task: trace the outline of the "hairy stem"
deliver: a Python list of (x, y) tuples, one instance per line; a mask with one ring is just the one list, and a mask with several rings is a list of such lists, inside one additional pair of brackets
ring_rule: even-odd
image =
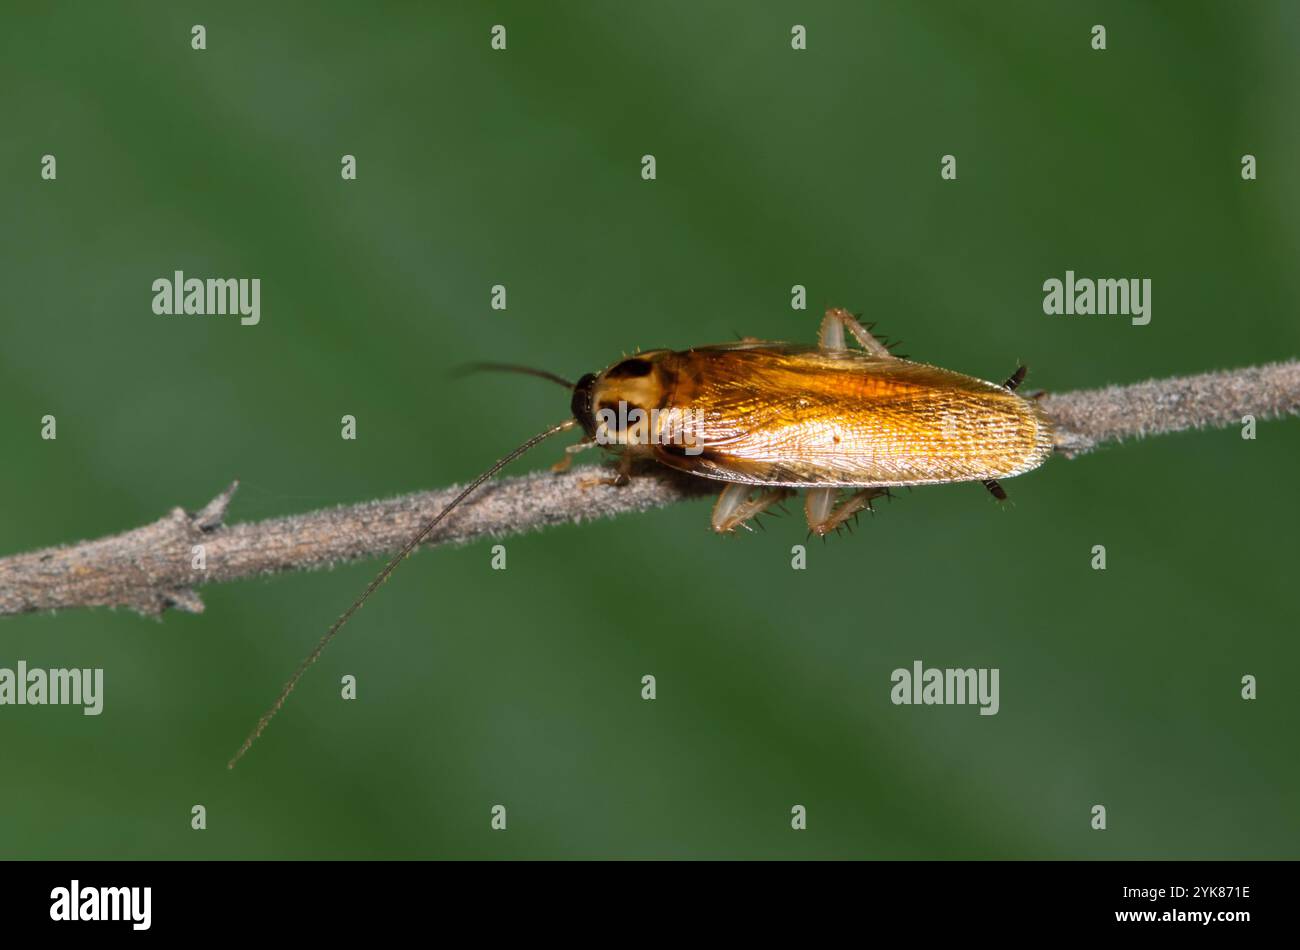
[[(120, 606), (155, 616), (170, 607), (197, 613), (204, 609), (195, 589), (205, 584), (328, 566), (340, 562), (395, 554), (461, 491), (457, 486), (259, 521), (226, 525), (225, 520), (237, 481), (196, 513), (175, 508), (156, 522), (109, 537), (0, 558), (0, 615), (77, 607)], [(1056, 425), (1057, 452), (1069, 459), (1110, 442), (1199, 428), (1239, 425), (1247, 414), (1261, 420), (1300, 412), (1300, 362), (1290, 362), (1045, 396), (1040, 403)], [(651, 466), (625, 486), (592, 485), (589, 472), (535, 473), (488, 483), (430, 533), (423, 546), (464, 543), (652, 509), (715, 493), (720, 485)], [(195, 570), (196, 547), (202, 545), (204, 566)]]

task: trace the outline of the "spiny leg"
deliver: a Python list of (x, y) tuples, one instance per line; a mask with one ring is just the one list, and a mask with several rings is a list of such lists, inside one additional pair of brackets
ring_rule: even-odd
[(565, 448), (565, 455), (550, 467), (553, 472), (560, 473), (567, 471), (571, 466), (575, 455), (590, 448), (594, 447), (597, 443), (595, 439), (590, 437)]
[(840, 504), (836, 504), (839, 488), (815, 488), (806, 491), (805, 512), (810, 532), (823, 537), (841, 526), (849, 519), (866, 509), (871, 509), (873, 499), (889, 494), (886, 488), (866, 488), (855, 491)]
[(629, 452), (624, 452), (619, 458), (617, 473), (612, 476), (597, 476), (585, 477), (579, 481), (579, 487), (584, 490), (601, 485), (620, 487), (627, 485), (631, 479), (631, 471), (634, 461), (634, 456)]
[(889, 349), (875, 338), (851, 313), (841, 308), (832, 308), (827, 310), (819, 331), (819, 345), (826, 350), (837, 351), (846, 349), (845, 329), (847, 329), (861, 346), (871, 355), (882, 358), (894, 358)]
[(729, 484), (724, 488), (715, 504), (712, 515), (711, 526), (714, 531), (720, 533), (732, 533), (738, 526), (751, 530), (747, 522), (773, 505), (778, 503), (794, 493), (791, 489), (781, 488), (761, 490), (756, 498), (750, 498), (755, 486), (743, 484)]

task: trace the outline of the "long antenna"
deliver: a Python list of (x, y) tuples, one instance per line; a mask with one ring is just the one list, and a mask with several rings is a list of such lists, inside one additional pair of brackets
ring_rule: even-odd
[(308, 668), (314, 664), (329, 643), (366, 601), (446, 516), (479, 487), (506, 466), (549, 437), (572, 428), (578, 424), (576, 419), (568, 419), (551, 427), (527, 440), (476, 478), (455, 498), (413, 536), (368, 585), (357, 600), (334, 622), (316, 646), (303, 660), (281, 691), (274, 703), (262, 716), (250, 734), (228, 763), (228, 768), (232, 769), (261, 735), (282, 706)]
[(519, 364), (494, 362), (479, 362), (462, 365), (454, 371), (453, 375), (460, 376), (481, 372), (506, 372), (534, 376), (554, 382), (568, 389), (574, 389), (575, 383), (549, 371)]

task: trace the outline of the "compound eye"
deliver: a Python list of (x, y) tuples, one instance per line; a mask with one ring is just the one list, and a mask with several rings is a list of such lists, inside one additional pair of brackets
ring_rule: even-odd
[(575, 386), (571, 402), (571, 411), (574, 418), (578, 420), (588, 434), (594, 431), (595, 425), (592, 415), (592, 393), (596, 378), (595, 374), (584, 374)]

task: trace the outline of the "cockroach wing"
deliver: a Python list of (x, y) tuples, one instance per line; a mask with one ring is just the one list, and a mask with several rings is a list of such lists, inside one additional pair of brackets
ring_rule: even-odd
[(928, 365), (895, 358), (880, 358), (858, 351), (830, 351), (787, 345), (746, 343), (693, 349), (672, 354), (662, 365), (669, 384), (664, 405), (684, 424), (680, 442), (655, 446), (656, 458), (672, 467), (707, 478), (760, 485), (803, 487), (851, 487), (915, 485), (1011, 477), (1039, 466), (1052, 451), (1051, 426), (1037, 405), (996, 384)]

